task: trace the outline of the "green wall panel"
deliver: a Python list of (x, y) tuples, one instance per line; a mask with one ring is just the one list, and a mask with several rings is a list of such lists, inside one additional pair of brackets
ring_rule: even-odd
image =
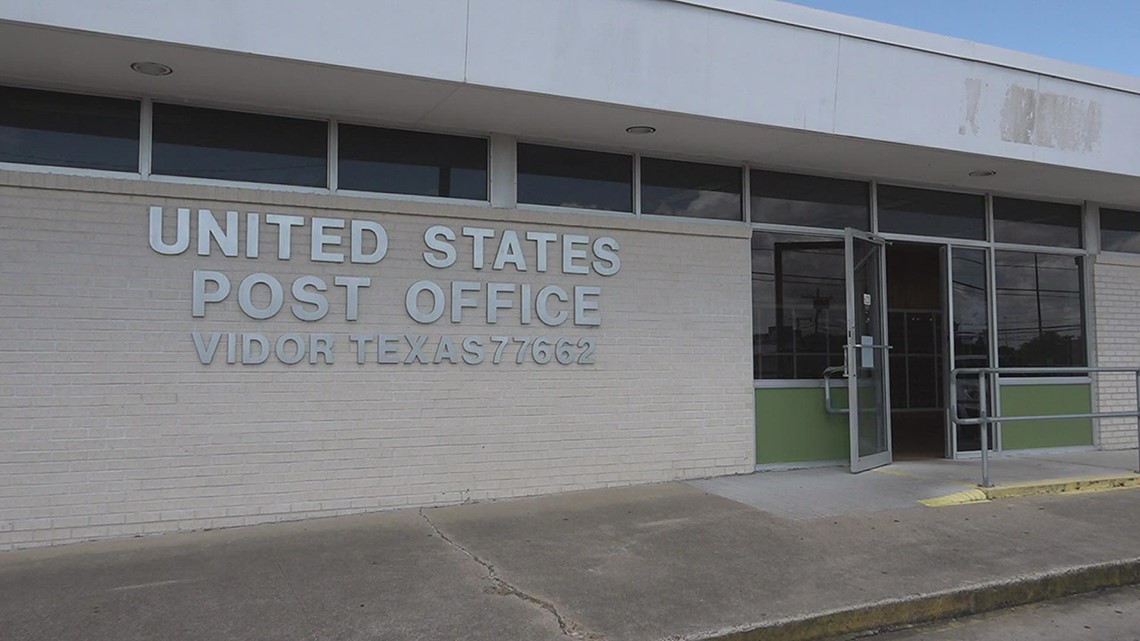
[[(1089, 383), (1072, 384), (1016, 385), (1000, 387), (1002, 415), (1013, 416), (1085, 413), (1091, 412), (1091, 392)], [(1005, 450), (1093, 445), (1092, 419), (1063, 419), (1059, 420), (1031, 421), (1007, 423), (1002, 424), (1002, 445)]]
[[(849, 432), (847, 415), (831, 415), (824, 411), (824, 393), (822, 388), (767, 388), (755, 390), (757, 464), (836, 460), (846, 460), (849, 456)], [(846, 390), (835, 391), (834, 399), (836, 407), (846, 407)]]

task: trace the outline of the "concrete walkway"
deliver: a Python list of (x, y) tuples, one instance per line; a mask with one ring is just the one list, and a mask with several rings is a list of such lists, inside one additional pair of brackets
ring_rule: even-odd
[[(690, 483), (702, 490), (741, 502), (782, 517), (792, 519), (807, 519), (912, 507), (917, 501), (933, 499), (976, 487), (980, 481), (981, 463), (979, 459), (956, 460), (928, 459), (900, 462), (853, 476), (845, 466), (825, 467), (703, 479)], [(996, 456), (991, 459), (991, 482), (1002, 485), (1061, 479), (1136, 475), (1138, 462), (1136, 450), (1118, 451), (1075, 451), (1030, 455)]]
[[(294, 639), (537, 640), (570, 638), (604, 640), (813, 638), (907, 618), (917, 620), (1058, 595), (1098, 585), (1140, 582), (1140, 490), (1128, 489), (1064, 496), (1043, 496), (933, 509), (915, 503), (816, 516), (784, 515), (709, 493), (691, 484), (670, 483), (500, 502), (84, 544), (0, 554), (0, 638), (7, 640), (83, 638), (87, 641), (146, 639)], [(756, 482), (784, 482), (780, 472), (745, 477)], [(1072, 460), (1052, 466), (1038, 458), (1050, 479)], [(879, 473), (880, 477), (907, 480), (907, 476)]]

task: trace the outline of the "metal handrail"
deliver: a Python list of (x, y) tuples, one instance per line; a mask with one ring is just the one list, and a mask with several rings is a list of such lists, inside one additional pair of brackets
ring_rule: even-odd
[[(1020, 421), (1089, 418), (1132, 417), (1137, 419), (1138, 438), (1140, 438), (1140, 367), (988, 367), (984, 368), (953, 368), (950, 373), (950, 397), (949, 401), (951, 422), (956, 426), (967, 425), (978, 425), (981, 439), (982, 487), (992, 487), (989, 475), (989, 424)], [(1097, 374), (1101, 373), (1130, 373), (1135, 376), (1137, 409), (1132, 411), (1099, 412), (1029, 416), (990, 416), (987, 401), (988, 383), (992, 381), (995, 392), (1001, 375), (1020, 375)], [(976, 375), (979, 392), (979, 416), (975, 418), (958, 417), (957, 387), (959, 375)], [(1136, 469), (1140, 472), (1140, 460)]]

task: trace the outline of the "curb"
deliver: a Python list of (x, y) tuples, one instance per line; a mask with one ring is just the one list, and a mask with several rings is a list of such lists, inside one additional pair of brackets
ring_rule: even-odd
[(1110, 475), (1095, 477), (1086, 477), (1050, 480), (1027, 483), (1012, 484), (988, 488), (981, 488), (990, 500), (1038, 495), (1108, 490), (1140, 486), (1140, 476), (1133, 474), (1126, 475)]
[(1073, 595), (1105, 588), (1118, 587), (1140, 583), (1140, 557), (1100, 564), (1074, 567), (946, 591), (887, 600), (849, 608), (771, 622), (749, 628), (717, 633), (710, 636), (686, 637), (692, 641), (814, 641), (851, 634), (865, 633), (908, 625), (927, 623)]
[(1127, 474), (1125, 475), (1111, 475), (1048, 480), (1011, 484), (987, 488), (979, 487), (935, 498), (919, 500), (918, 502), (929, 507), (940, 507), (1011, 498), (1016, 498), (1041, 495), (1068, 494), (1140, 487), (1140, 475)]

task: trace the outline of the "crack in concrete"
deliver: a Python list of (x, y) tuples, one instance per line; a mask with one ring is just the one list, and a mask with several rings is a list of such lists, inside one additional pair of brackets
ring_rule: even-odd
[(516, 587), (501, 577), (492, 564), (484, 560), (447, 536), (427, 515), (421, 507), (419, 514), (438, 536), (449, 545), (467, 556), (485, 569), (488, 577), (496, 593), (502, 595), (510, 595), (539, 608), (553, 616), (557, 623), (563, 635), (577, 639), (583, 639), (589, 641), (601, 641), (602, 637), (585, 631), (576, 623), (564, 617), (552, 603), (529, 594)]

